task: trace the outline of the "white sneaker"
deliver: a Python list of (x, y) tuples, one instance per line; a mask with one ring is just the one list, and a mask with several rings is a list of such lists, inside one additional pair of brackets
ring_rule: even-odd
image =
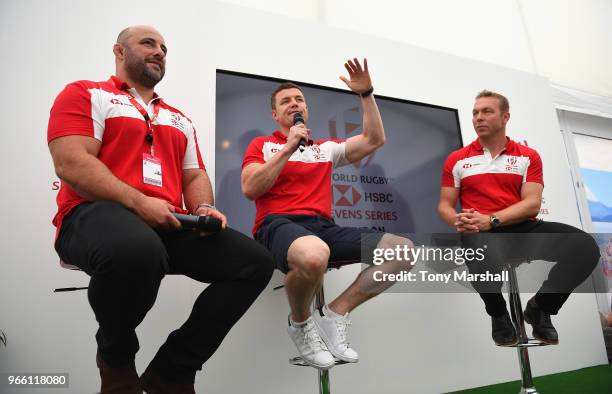
[(290, 337), (297, 347), (298, 351), (304, 362), (316, 368), (325, 370), (331, 368), (335, 363), (332, 354), (328, 351), (320, 337), (313, 319), (311, 315), (301, 327), (295, 327), (290, 324), (287, 330)]
[(314, 315), (315, 322), (319, 331), (321, 338), (333, 356), (343, 361), (353, 363), (357, 362), (359, 359), (359, 355), (354, 349), (350, 348), (347, 339), (347, 328), (351, 323), (348, 317), (348, 313), (343, 316), (336, 317), (332, 317), (325, 315), (322, 309), (315, 310)]

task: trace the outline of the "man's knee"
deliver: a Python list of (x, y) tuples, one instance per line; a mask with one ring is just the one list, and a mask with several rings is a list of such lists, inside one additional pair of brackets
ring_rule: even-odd
[(155, 280), (160, 279), (168, 269), (168, 259), (167, 252), (162, 242), (154, 231), (130, 234), (128, 237), (120, 236), (114, 237), (101, 244), (96, 252), (96, 257), (98, 261), (95, 268), (95, 273), (110, 273)]
[(385, 233), (381, 238), (377, 246), (378, 248), (387, 249), (395, 249), (398, 245), (403, 249), (405, 245), (409, 249), (414, 248), (414, 243), (408, 238), (389, 233)]
[(241, 279), (247, 279), (264, 283), (264, 287), (269, 281), (275, 268), (273, 258), (269, 251), (258, 243), (251, 241), (248, 256), (249, 264), (246, 264), (241, 270), (239, 275)]
[(407, 250), (414, 248), (414, 243), (410, 239), (389, 233), (385, 233), (381, 238), (377, 245), (377, 248), (385, 250), (388, 249), (397, 251), (399, 247), (399, 252), (397, 252), (397, 256), (403, 257), (395, 261), (399, 264), (398, 269), (410, 269), (414, 265), (414, 261), (409, 257), (413, 255)]
[(568, 235), (569, 239), (567, 243), (568, 247), (572, 249), (573, 255), (577, 257), (582, 265), (591, 272), (597, 265), (601, 256), (599, 248), (594, 238), (588, 233), (580, 229), (566, 225), (568, 227), (573, 230), (571, 234)]
[(313, 236), (305, 236), (294, 241), (289, 248), (287, 257), (290, 270), (291, 270), (308, 279), (314, 281), (321, 277), (326, 271), (330, 254), (330, 250), (327, 244), (317, 237)]
[(597, 265), (601, 257), (601, 253), (599, 247), (596, 242), (590, 234), (584, 233), (582, 240), (582, 245), (578, 249), (583, 256), (584, 264), (587, 264), (591, 272)]

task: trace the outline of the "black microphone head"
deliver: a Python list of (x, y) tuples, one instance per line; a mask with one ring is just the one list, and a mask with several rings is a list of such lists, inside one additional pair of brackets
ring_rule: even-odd
[(301, 113), (298, 112), (294, 114), (293, 120), (293, 124), (295, 125), (299, 124), (303, 124), (304, 123), (304, 119)]
[(211, 216), (199, 216), (198, 221), (197, 228), (204, 231), (211, 232), (220, 232), (222, 229), (222, 224), (221, 220)]

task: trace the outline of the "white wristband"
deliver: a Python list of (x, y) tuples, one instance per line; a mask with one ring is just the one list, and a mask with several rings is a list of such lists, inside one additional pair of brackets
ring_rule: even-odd
[(208, 204), (206, 203), (202, 203), (200, 204), (199, 204), (197, 208), (199, 209), (200, 208), (208, 208), (216, 210), (216, 207), (213, 205)]

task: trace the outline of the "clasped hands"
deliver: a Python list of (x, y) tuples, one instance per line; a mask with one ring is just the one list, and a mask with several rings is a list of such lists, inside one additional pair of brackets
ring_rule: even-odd
[(456, 214), (456, 219), (454, 223), (455, 228), (457, 232), (466, 234), (479, 233), (477, 232), (489, 231), (491, 228), (490, 220), (490, 216), (479, 212), (472, 208), (468, 209), (463, 209), (462, 212)]

